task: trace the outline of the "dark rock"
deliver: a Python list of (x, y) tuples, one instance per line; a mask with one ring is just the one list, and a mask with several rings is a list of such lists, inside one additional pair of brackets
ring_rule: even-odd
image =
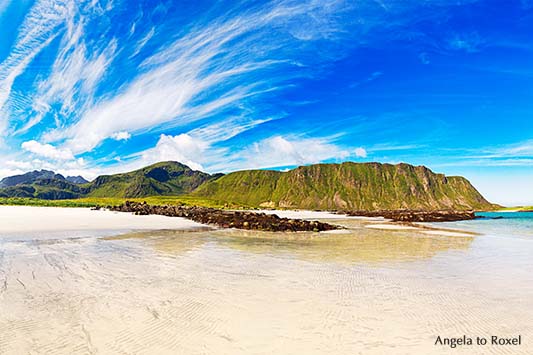
[(269, 215), (262, 213), (223, 210), (203, 207), (189, 206), (150, 205), (145, 202), (141, 203), (131, 201), (127, 201), (123, 204), (118, 206), (108, 206), (108, 210), (123, 212), (129, 212), (138, 215), (161, 215), (173, 217), (183, 217), (201, 223), (215, 225), (225, 228), (234, 228), (250, 230), (257, 230), (279, 232), (313, 231), (316, 232), (338, 229), (341, 227), (316, 221), (311, 221), (296, 219), (281, 218), (275, 214)]
[(366, 211), (356, 210), (358, 211), (345, 211), (344, 213), (349, 216), (381, 217), (393, 220), (393, 221), (410, 222), (441, 222), (450, 221), (471, 220), (476, 218), (474, 211), (439, 210), (432, 211), (420, 210), (388, 210)]

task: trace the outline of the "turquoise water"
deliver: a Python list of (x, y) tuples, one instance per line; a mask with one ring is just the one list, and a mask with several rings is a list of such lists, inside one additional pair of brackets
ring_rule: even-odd
[(488, 235), (500, 237), (507, 237), (533, 240), (533, 212), (483, 212), (476, 215), (482, 218), (476, 220), (453, 222), (448, 222), (433, 224), (437, 227), (454, 228), (476, 232), (484, 235)]

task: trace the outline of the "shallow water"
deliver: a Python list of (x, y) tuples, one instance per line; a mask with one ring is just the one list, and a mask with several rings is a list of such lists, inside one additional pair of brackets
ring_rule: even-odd
[[(38, 353), (57, 354), (89, 353), (168, 354), (175, 353), (198, 354), (377, 354), (488, 353), (529, 354), (533, 352), (533, 243), (531, 239), (484, 235), (463, 237), (431, 236), (411, 231), (383, 231), (364, 228), (364, 222), (355, 220), (340, 221), (351, 228), (344, 233), (309, 233), (279, 234), (225, 230), (137, 232), (106, 237), (83, 232), (69, 236), (0, 238), (0, 354)], [(464, 346), (453, 349), (434, 345), (437, 336), (513, 336), (521, 334), (522, 346)]]
[(440, 227), (458, 228), (496, 237), (509, 238), (517, 238), (533, 240), (533, 212), (484, 212), (476, 214), (483, 218), (478, 219), (471, 221), (466, 221), (439, 223), (433, 225)]

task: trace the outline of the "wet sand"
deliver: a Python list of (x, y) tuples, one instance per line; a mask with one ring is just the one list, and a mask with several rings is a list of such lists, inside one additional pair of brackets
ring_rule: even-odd
[[(12, 232), (0, 231), (0, 354), (177, 354), (438, 354), (442, 353), (507, 354), (530, 354), (533, 350), (533, 243), (527, 240), (480, 236), (427, 235), (423, 230), (384, 230), (367, 228), (368, 220), (338, 219), (334, 221), (349, 227), (344, 233), (277, 233), (216, 230), (183, 230), (136, 231), (118, 234), (119, 228), (104, 232), (91, 224), (85, 229), (74, 228), (65, 235), (43, 231), (14, 236)], [(433, 345), (437, 336), (512, 336), (522, 334), (522, 345), (518, 347), (466, 346), (454, 348)]]

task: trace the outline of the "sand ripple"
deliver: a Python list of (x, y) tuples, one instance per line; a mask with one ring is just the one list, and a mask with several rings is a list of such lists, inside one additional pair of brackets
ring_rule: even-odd
[[(383, 231), (356, 227), (347, 234), (278, 234), (226, 231), (171, 232), (167, 231), (134, 233), (110, 238), (79, 235), (74, 238), (41, 241), (37, 238), (0, 240), (0, 354), (320, 354), (429, 354), (436, 353), (531, 354), (533, 350), (533, 278), (531, 274), (533, 243), (520, 240), (502, 241), (495, 238), (431, 236), (411, 231)], [(474, 348), (450, 349), (433, 346), (436, 336), (463, 336), (522, 335), (525, 344), (518, 348)]]

